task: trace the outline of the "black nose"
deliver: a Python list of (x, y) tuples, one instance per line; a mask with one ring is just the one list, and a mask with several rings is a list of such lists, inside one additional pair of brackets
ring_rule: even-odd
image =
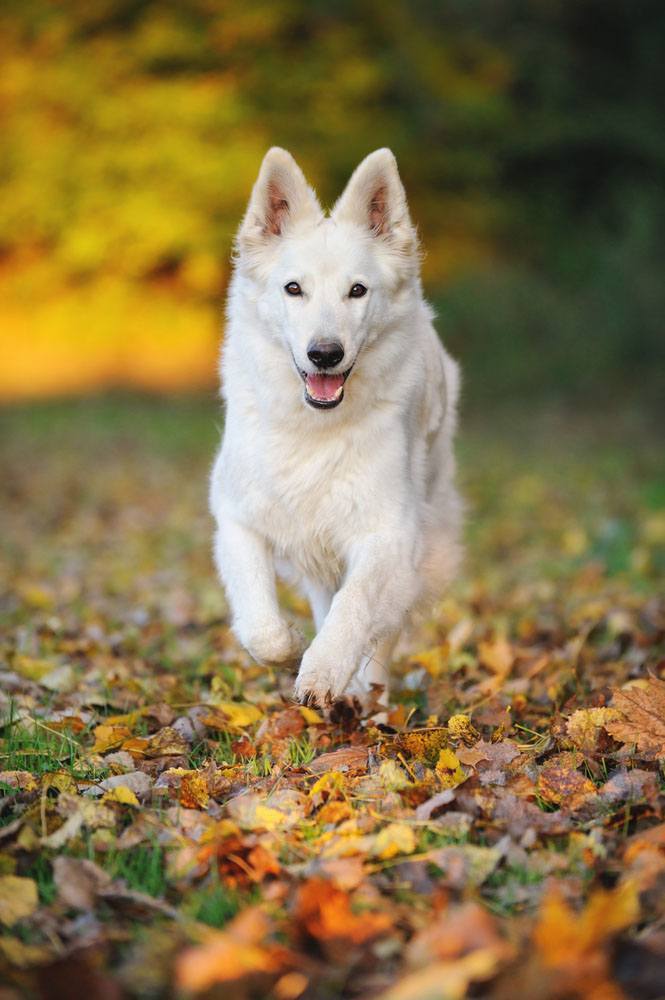
[(344, 357), (344, 350), (342, 346), (339, 342), (331, 341), (323, 341), (319, 342), (313, 342), (308, 346), (307, 355), (311, 362), (319, 369), (324, 369), (333, 367), (339, 363)]

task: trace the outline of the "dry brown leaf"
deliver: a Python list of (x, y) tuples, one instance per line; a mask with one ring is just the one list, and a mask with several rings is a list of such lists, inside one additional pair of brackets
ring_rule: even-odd
[(620, 714), (620, 718), (608, 722), (605, 727), (614, 738), (623, 743), (634, 744), (639, 751), (659, 758), (665, 756), (665, 681), (650, 676), (641, 685), (635, 684), (615, 692), (611, 704)]
[(93, 862), (87, 859), (79, 859), (66, 856), (59, 856), (54, 859), (53, 866), (54, 881), (61, 901), (67, 907), (84, 911), (93, 910), (99, 890), (108, 887), (111, 883), (111, 877)]
[(538, 793), (546, 802), (565, 807), (569, 810), (574, 810), (584, 803), (589, 797), (597, 795), (597, 789), (593, 782), (576, 770), (580, 763), (579, 756), (573, 753), (563, 753), (551, 758), (543, 765), (538, 778), (537, 787)]
[(18, 770), (12, 771), (0, 771), (0, 786), (4, 785), (16, 790), (23, 794), (29, 794), (37, 790), (39, 786), (37, 781), (30, 771)]
[(357, 773), (366, 771), (368, 760), (368, 751), (366, 747), (347, 747), (328, 753), (323, 754), (311, 761), (307, 768), (314, 774), (321, 774), (329, 770)]

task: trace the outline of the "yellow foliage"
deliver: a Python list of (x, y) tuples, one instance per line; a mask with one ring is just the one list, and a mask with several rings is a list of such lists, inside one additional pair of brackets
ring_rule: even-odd
[(10, 875), (0, 876), (0, 922), (6, 926), (11, 926), (20, 920), (30, 915), (38, 907), (38, 900), (37, 885), (33, 879)]
[(445, 748), (440, 751), (438, 760), (436, 766), (436, 772), (443, 787), (446, 788), (453, 788), (466, 780), (466, 775), (456, 754), (450, 748)]

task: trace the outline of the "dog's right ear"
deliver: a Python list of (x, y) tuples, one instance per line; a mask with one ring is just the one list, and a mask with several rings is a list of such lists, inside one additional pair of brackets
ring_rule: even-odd
[(247, 211), (237, 235), (237, 245), (239, 252), (255, 253), (281, 236), (291, 228), (301, 222), (317, 223), (322, 217), (322, 211), (315, 195), (291, 154), (279, 147), (272, 147), (265, 155), (251, 195)]

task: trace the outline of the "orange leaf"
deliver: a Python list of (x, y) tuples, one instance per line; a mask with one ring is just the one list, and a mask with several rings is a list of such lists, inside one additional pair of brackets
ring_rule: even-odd
[(258, 909), (252, 908), (243, 912), (231, 922), (226, 930), (213, 935), (202, 945), (185, 950), (176, 960), (176, 981), (179, 988), (196, 992), (208, 989), (214, 984), (236, 982), (251, 974), (277, 974), (285, 968), (287, 954), (286, 950), (275, 945), (264, 944), (270, 929), (267, 919)]
[(298, 892), (296, 904), (296, 919), (310, 936), (322, 941), (337, 939), (344, 939), (354, 944), (361, 944), (378, 936), (392, 927), (392, 919), (388, 914), (364, 912), (356, 915), (352, 910), (349, 896), (326, 879), (314, 878), (304, 884)]

